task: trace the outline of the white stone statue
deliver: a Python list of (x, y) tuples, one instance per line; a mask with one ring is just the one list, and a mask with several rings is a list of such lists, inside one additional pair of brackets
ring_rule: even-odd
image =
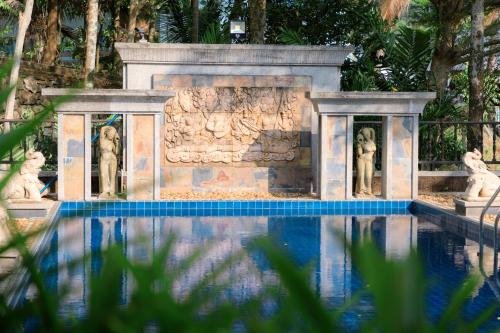
[(366, 127), (359, 130), (356, 139), (356, 181), (355, 197), (372, 196), (372, 183), (375, 170), (374, 163), (374, 154), (376, 150), (375, 139), (375, 129)]
[(100, 131), (99, 144), (99, 178), (100, 190), (99, 199), (109, 199), (116, 198), (116, 180), (118, 161), (117, 155), (118, 157), (120, 146), (120, 138), (116, 130), (113, 126), (103, 126)]
[(45, 158), (42, 153), (32, 150), (28, 150), (25, 155), (25, 159), (19, 171), (12, 176), (8, 183), (2, 191), (1, 197), (6, 200), (27, 199), (35, 201), (41, 201), (41, 198), (49, 192), (47, 188), (43, 193), (39, 193), (45, 185), (37, 178), (42, 166), (45, 164)]
[(487, 168), (486, 164), (481, 160), (482, 156), (480, 152), (475, 148), (474, 151), (465, 153), (462, 159), (463, 162), (469, 175), (467, 182), (467, 186), (463, 198), (467, 201), (481, 201), (488, 200), (493, 194), (500, 184), (500, 178), (490, 171)]

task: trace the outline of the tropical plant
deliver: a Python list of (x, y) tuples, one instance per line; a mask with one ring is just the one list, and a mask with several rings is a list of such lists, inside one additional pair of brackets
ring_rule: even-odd
[(386, 57), (385, 61), (388, 69), (387, 78), (392, 90), (403, 91), (427, 91), (428, 87), (426, 74), (431, 58), (434, 44), (430, 30), (416, 29), (411, 28), (405, 25), (400, 25), (394, 34), (388, 35), (391, 37), (386, 43)]
[[(3, 0), (1, 1), (10, 5), (13, 11), (18, 11), (18, 25), (15, 48), (13, 58), (13, 62), (9, 79), (9, 86), (15, 86), (18, 80), (20, 67), (24, 44), (25, 36), (31, 21), (31, 17), (34, 3), (34, 0), (27, 0), (22, 9), (17, 2), (9, 3)], [(5, 110), (5, 119), (13, 119), (14, 113), (16, 90), (12, 89), (9, 93), (6, 103)], [(9, 131), (9, 125), (5, 125), (5, 130)]]
[(225, 30), (221, 28), (218, 22), (214, 22), (208, 26), (200, 41), (205, 44), (228, 44), (230, 41), (228, 34), (223, 31)]
[(301, 34), (299, 29), (299, 31), (295, 31), (284, 27), (280, 27), (281, 32), (278, 37), (278, 39), (282, 44), (291, 45), (305, 45), (306, 43), (303, 36)]

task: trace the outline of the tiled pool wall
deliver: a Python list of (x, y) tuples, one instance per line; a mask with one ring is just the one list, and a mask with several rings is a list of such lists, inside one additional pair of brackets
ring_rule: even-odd
[(400, 200), (388, 201), (366, 200), (340, 201), (298, 200), (208, 200), (204, 201), (91, 201), (87, 202), (79, 201), (64, 201), (60, 207), (60, 217), (85, 216), (97, 217), (118, 215), (125, 216), (283, 216), (330, 215), (379, 215), (410, 214), (409, 210), (412, 204), (412, 200)]
[[(463, 236), (474, 241), (479, 242), (480, 234), (480, 227), (478, 221), (468, 217), (457, 215), (454, 211), (446, 210), (428, 203), (420, 201), (414, 201), (409, 208), (412, 214), (418, 217), (423, 217), (428, 221), (433, 223), (439, 226), (443, 229), (452, 233)], [(494, 228), (491, 224), (485, 223), (483, 231), (483, 240), (487, 246), (493, 246), (494, 238)], [(497, 232), (497, 238), (498, 236), (498, 230)]]

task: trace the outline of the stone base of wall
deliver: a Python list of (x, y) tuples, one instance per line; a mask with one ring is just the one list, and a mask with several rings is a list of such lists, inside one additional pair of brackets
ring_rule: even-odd
[(216, 166), (206, 166), (202, 167), (161, 167), (161, 193), (192, 192), (241, 192), (274, 193), (278, 192), (289, 193), (310, 193), (312, 186), (312, 173), (310, 167), (246, 167)]
[(466, 188), (467, 184), (467, 176), (419, 176), (419, 192), (464, 192)]

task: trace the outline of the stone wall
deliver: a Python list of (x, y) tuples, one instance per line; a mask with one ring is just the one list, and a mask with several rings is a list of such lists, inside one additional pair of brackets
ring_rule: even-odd
[(234, 191), (257, 192), (297, 192), (306, 193), (310, 191), (312, 179), (311, 162), (311, 118), (312, 106), (305, 95), (311, 80), (307, 77), (277, 76), (176, 75), (154, 75), (153, 80), (154, 89), (176, 90), (177, 96), (166, 102), (162, 130), (162, 144), (161, 185), (163, 193), (190, 192), (223, 192)]
[[(20, 68), (20, 79), (18, 82), (16, 95), (15, 118), (22, 118), (26, 119), (41, 111), (49, 100), (40, 93), (43, 88), (58, 88), (77, 87), (81, 79), (81, 70), (73, 67), (59, 65), (51, 66), (40, 64), (33, 62), (23, 61)], [(122, 80), (120, 76), (115, 77), (104, 71), (96, 75), (95, 80), (95, 88), (121, 88)], [(6, 63), (6, 59), (0, 59), (0, 66)]]

